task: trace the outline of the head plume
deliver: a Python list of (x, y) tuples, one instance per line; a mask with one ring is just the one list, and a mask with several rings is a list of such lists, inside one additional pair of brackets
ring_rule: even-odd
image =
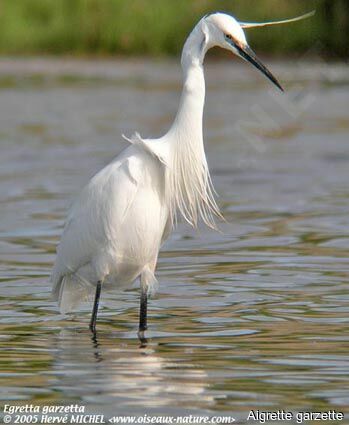
[(316, 11), (314, 10), (310, 12), (300, 16), (294, 18), (278, 21), (271, 21), (258, 23), (246, 22), (239, 22), (240, 26), (245, 29), (251, 28), (268, 26), (284, 24), (295, 22), (306, 19), (315, 15)]

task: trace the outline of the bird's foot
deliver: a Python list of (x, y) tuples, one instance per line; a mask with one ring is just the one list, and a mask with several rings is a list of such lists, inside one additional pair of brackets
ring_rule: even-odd
[(142, 327), (144, 328), (139, 328), (137, 335), (138, 335), (138, 339), (139, 339), (141, 343), (141, 347), (145, 347), (148, 342), (148, 340), (145, 336), (145, 332), (147, 329), (147, 327)]

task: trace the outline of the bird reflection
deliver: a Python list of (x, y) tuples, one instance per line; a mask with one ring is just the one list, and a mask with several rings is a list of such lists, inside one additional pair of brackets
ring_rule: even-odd
[(97, 362), (99, 362), (103, 361), (103, 357), (99, 349), (100, 345), (98, 341), (97, 333), (95, 330), (93, 333), (92, 331), (91, 337), (92, 345), (94, 349), (94, 356)]
[[(191, 356), (183, 353), (182, 348), (159, 345), (153, 338), (150, 342), (144, 338), (140, 338), (140, 343), (136, 342), (134, 338), (120, 337), (120, 333), (111, 331), (106, 332), (102, 330), (92, 334), (86, 330), (66, 329), (55, 336), (53, 347), (53, 362), (51, 368), (51, 375), (58, 377), (54, 387), (64, 392), (66, 397), (80, 397), (92, 403), (106, 403), (131, 406), (132, 404), (153, 407), (178, 405), (178, 403), (196, 403), (199, 395), (201, 401), (207, 404), (215, 402), (213, 397), (206, 392), (208, 377), (205, 371), (193, 366)], [(178, 373), (178, 370), (185, 370), (185, 373)]]

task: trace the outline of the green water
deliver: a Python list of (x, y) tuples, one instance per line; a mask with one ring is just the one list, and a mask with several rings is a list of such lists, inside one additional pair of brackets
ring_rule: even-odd
[(349, 74), (347, 66), (275, 63), (273, 69), (287, 88), (287, 95), (278, 94), (264, 80), (243, 65), (224, 63), (207, 65), (207, 104), (205, 114), (205, 136), (208, 159), (220, 206), (227, 221), (220, 224), (221, 233), (201, 227), (198, 232), (181, 223), (161, 251), (157, 274), (160, 284), (158, 295), (149, 303), (149, 343), (141, 348), (137, 337), (138, 293), (136, 289), (120, 293), (103, 293), (96, 341), (88, 332), (89, 304), (72, 318), (61, 316), (50, 298), (49, 276), (67, 208), (85, 182), (127, 145), (120, 136), (136, 130), (145, 136), (158, 136), (168, 127), (177, 107), (180, 73), (175, 63), (123, 62), (27, 62), (2, 61), (0, 100), (0, 199), (1, 209), (0, 232), (0, 396), (3, 403), (44, 405), (78, 403), (104, 415), (143, 414), (232, 414), (243, 424), (250, 409), (303, 411), (336, 410), (348, 413), (349, 393), (348, 329), (349, 295), (349, 116)]

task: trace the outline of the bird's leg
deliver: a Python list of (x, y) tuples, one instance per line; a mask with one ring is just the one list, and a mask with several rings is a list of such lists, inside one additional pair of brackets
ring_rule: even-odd
[(140, 306), (139, 325), (139, 331), (145, 331), (147, 328), (147, 289), (143, 288), (142, 289), (140, 300)]
[(140, 309), (139, 318), (139, 326), (138, 335), (141, 340), (144, 340), (144, 332), (147, 328), (147, 288), (145, 285), (141, 285)]
[(93, 309), (89, 326), (91, 331), (94, 333), (96, 332), (96, 323), (98, 310), (100, 297), (101, 291), (101, 283), (99, 280), (96, 287), (96, 291), (95, 296)]

